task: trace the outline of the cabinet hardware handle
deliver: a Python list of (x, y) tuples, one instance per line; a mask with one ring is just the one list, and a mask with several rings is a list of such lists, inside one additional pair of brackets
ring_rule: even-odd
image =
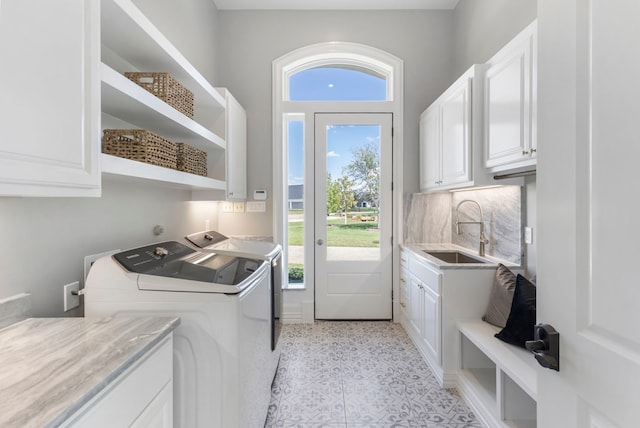
[(406, 264), (407, 259), (403, 258), (401, 258), (401, 262), (405, 262)]
[(522, 155), (529, 155), (530, 153), (530, 151), (528, 150), (522, 150)]
[(533, 148), (530, 150), (531, 154), (532, 155), (537, 152), (537, 149)]
[(406, 281), (404, 280), (406, 279), (400, 278), (400, 282), (401, 282), (405, 283)]
[(406, 306), (406, 304), (402, 302), (400, 302), (400, 304), (404, 309)]

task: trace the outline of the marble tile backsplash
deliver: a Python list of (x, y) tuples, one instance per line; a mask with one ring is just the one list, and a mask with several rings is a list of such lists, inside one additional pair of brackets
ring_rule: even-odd
[[(493, 188), (454, 192), (444, 192), (424, 194), (409, 194), (405, 196), (405, 208), (404, 237), (406, 243), (453, 243), (477, 252), (479, 245), (479, 225), (461, 225), (461, 235), (456, 234), (456, 207), (462, 200), (469, 199), (478, 202), (482, 208), (485, 231), (489, 244), (485, 247), (486, 254), (501, 259), (521, 264), (522, 254), (521, 232), (522, 228), (522, 195), (520, 186), (502, 186)], [(478, 207), (472, 203), (464, 203), (459, 210), (459, 221), (479, 221)]]

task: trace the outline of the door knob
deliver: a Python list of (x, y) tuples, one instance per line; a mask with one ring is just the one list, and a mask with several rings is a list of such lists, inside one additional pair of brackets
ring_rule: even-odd
[(547, 324), (539, 324), (534, 327), (534, 341), (526, 341), (525, 345), (528, 350), (533, 353), (536, 359), (541, 366), (554, 370), (559, 371), (559, 333), (551, 326)]
[(317, 241), (317, 245), (319, 245), (319, 246), (323, 245), (324, 241), (322, 239), (318, 239)]

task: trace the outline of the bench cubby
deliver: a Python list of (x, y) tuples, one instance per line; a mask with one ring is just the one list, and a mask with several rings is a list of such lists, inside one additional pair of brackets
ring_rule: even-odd
[(536, 427), (537, 364), (532, 354), (525, 350), (505, 343), (493, 336), (501, 329), (480, 320), (459, 321), (457, 325), (460, 335), (460, 355), (457, 387), (460, 394), (475, 412), (479, 420), (489, 427), (506, 427), (529, 428)]

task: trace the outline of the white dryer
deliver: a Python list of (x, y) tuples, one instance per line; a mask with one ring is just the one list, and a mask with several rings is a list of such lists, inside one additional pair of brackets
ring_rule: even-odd
[(283, 307), (282, 278), (283, 278), (282, 247), (278, 244), (270, 242), (248, 239), (230, 238), (216, 231), (202, 231), (185, 237), (187, 243), (197, 250), (203, 252), (232, 255), (243, 257), (257, 258), (267, 261), (271, 266), (271, 305), (272, 309), (271, 322), (271, 347), (275, 352), (281, 329)]
[(180, 316), (181, 324), (174, 332), (174, 426), (186, 428), (260, 427), (264, 425), (270, 401), (270, 386), (273, 378), (270, 343), (270, 265), (262, 259), (200, 252), (178, 242), (170, 241), (130, 250), (96, 260), (90, 271), (85, 286), (85, 315), (93, 317), (140, 315)]

